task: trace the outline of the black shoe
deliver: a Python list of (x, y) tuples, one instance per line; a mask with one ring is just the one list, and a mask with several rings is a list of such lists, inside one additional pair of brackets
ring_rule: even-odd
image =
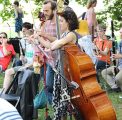
[(121, 92), (121, 90), (118, 86), (118, 88), (113, 88), (108, 90), (108, 92), (118, 92), (116, 93)]
[(121, 90), (118, 86), (118, 88), (113, 88), (113, 91), (119, 93), (117, 92), (121, 92)]

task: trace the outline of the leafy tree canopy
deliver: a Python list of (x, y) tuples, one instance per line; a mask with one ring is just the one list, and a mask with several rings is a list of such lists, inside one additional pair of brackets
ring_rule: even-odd
[[(109, 17), (113, 20), (114, 20), (116, 24), (116, 28), (120, 28), (122, 24), (121, 21), (122, 23), (122, 0), (103, 0), (104, 4), (104, 6), (105, 6), (103, 11), (99, 12), (97, 16), (99, 21), (105, 22), (107, 18), (108, 17)], [(3, 21), (6, 21), (12, 17), (13, 17), (13, 11), (11, 3), (11, 0), (0, 0), (0, 4), (4, 7), (1, 7), (0, 14), (1, 17)], [(36, 17), (39, 10), (40, 10), (44, 0), (33, 0), (35, 5), (37, 5), (37, 7), (35, 11), (34, 10), (34, 14)], [(78, 3), (84, 6), (86, 6), (87, 2), (87, 0), (76, 0)], [(25, 0), (26, 2), (30, 2), (32, 0)], [(20, 1), (22, 0), (17, 0)]]

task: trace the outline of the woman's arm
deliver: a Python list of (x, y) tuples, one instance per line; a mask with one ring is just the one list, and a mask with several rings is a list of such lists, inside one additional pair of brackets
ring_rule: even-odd
[(7, 40), (8, 39), (4, 39), (2, 43), (3, 48), (3, 52), (5, 56), (7, 56), (11, 54), (12, 52), (7, 50), (7, 45), (8, 47)]
[(38, 39), (40, 43), (40, 44), (49, 49), (54, 50), (60, 48), (66, 44), (71, 42), (74, 43), (75, 43), (77, 38), (76, 39), (76, 35), (72, 32), (71, 32), (68, 34), (63, 38), (59, 40), (56, 40), (53, 42), (46, 41), (41, 37), (39, 35)]
[(109, 48), (105, 48), (104, 51), (99, 50), (99, 53), (103, 55), (108, 55), (108, 52), (111, 50)]
[(8, 51), (5, 44), (4, 46), (3, 44), (3, 52), (5, 56), (7, 56), (11, 54), (11, 51)]
[(51, 43), (50, 49), (53, 50), (60, 48), (68, 43), (72, 43), (70, 42), (75, 43), (77, 38), (76, 39), (76, 35), (72, 32), (71, 32), (68, 34), (63, 38), (59, 40), (57, 40)]
[(49, 40), (51, 42), (55, 41), (56, 39), (57, 38), (50, 35), (43, 32), (41, 32), (40, 35), (45, 38)]
[(17, 9), (14, 10), (15, 14), (15, 19), (19, 18), (18, 17), (18, 14)]
[(97, 27), (98, 23), (96, 17), (96, 13), (94, 12), (94, 8), (92, 11), (92, 21), (95, 28)]
[(110, 41), (108, 41), (106, 45), (106, 47), (103, 51), (99, 51), (100, 54), (104, 55), (108, 55), (108, 53), (112, 47), (112, 42)]
[(45, 33), (44, 30), (44, 26), (39, 30), (37, 32), (38, 35), (47, 39), (51, 42), (55, 41), (56, 39), (57, 38)]
[(44, 47), (49, 49), (51, 45), (51, 42), (44, 40), (44, 38), (39, 36), (38, 35), (38, 39), (41, 45), (44, 46)]

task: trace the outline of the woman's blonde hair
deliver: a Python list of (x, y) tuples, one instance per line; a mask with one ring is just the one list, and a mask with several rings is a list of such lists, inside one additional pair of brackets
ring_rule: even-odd
[(97, 0), (88, 0), (87, 5), (87, 9), (89, 9), (92, 5), (93, 4), (97, 2)]

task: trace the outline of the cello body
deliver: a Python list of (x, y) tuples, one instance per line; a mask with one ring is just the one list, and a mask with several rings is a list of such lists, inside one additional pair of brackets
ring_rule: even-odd
[(74, 45), (66, 45), (64, 48), (64, 72), (65, 76), (68, 80), (76, 82), (79, 86), (77, 89), (73, 89), (71, 95), (71, 97), (79, 95), (80, 96), (79, 98), (71, 99), (71, 101), (74, 106), (78, 111), (81, 115), (83, 120), (116, 120), (116, 115), (113, 107), (111, 102), (108, 97), (105, 91), (102, 90), (96, 79), (96, 73), (94, 65), (91, 60), (89, 56), (82, 52), (80, 50), (77, 46), (73, 44)]

